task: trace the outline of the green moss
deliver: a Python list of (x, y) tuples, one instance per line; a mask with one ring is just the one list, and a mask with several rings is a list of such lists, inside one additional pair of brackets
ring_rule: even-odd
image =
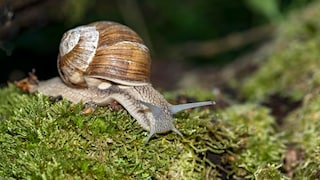
[[(319, 71), (320, 63), (319, 59), (320, 55), (319, 46), (320, 48), (320, 24), (318, 18), (320, 15), (320, 1), (316, 1), (302, 11), (296, 12), (280, 25), (275, 41), (272, 45), (273, 51), (266, 61), (261, 63), (261, 67), (247, 79), (241, 89), (242, 96), (254, 102), (261, 102), (268, 98), (269, 95), (275, 94), (279, 95), (303, 102), (301, 106), (281, 119), (283, 125), (278, 129), (285, 135), (280, 137), (288, 146), (289, 151), (285, 155), (288, 161), (285, 167), (279, 167), (280, 164), (275, 163), (272, 169), (283, 169), (297, 179), (315, 179), (319, 177), (320, 157), (320, 135), (319, 131), (320, 127), (320, 98), (319, 94), (320, 80), (320, 75)], [(257, 169), (265, 170), (264, 166)], [(268, 136), (272, 139), (278, 136)]]
[(241, 89), (241, 93), (246, 99), (262, 101), (270, 95), (273, 94), (279, 94), (286, 97), (289, 97), (293, 100), (299, 100), (303, 98), (303, 96), (320, 85), (320, 74), (318, 70), (320, 63), (319, 59), (320, 55), (319, 49), (320, 43), (320, 23), (316, 17), (320, 17), (320, 2), (318, 1), (311, 5), (302, 12), (296, 13), (291, 17), (280, 25), (277, 35), (273, 44), (273, 50), (271, 54), (267, 59), (266, 62), (262, 62), (261, 67), (247, 79)]
[(306, 97), (303, 106), (298, 109), (290, 114), (285, 120), (285, 125), (283, 128), (287, 133), (287, 138), (292, 140), (291, 144), (294, 144), (295, 150), (299, 152), (300, 151), (301, 156), (297, 164), (295, 171), (295, 175), (298, 177), (305, 177), (309, 179), (314, 179), (319, 176), (320, 158), (320, 131), (319, 133), (320, 125), (320, 96), (317, 91), (313, 94)]
[[(48, 178), (53, 177), (67, 178), (68, 177), (90, 178), (103, 177), (116, 177), (120, 178), (129, 177), (150, 177), (157, 171), (162, 172), (168, 168), (163, 164), (170, 159), (167, 157), (161, 157), (164, 151), (174, 157), (177, 153), (174, 141), (171, 146), (166, 146), (166, 143), (159, 142), (154, 144), (153, 150), (145, 151), (148, 146), (143, 145), (143, 140), (146, 133), (129, 117), (125, 111), (112, 112), (105, 108), (98, 108), (94, 113), (85, 115), (81, 114), (82, 104), (73, 105), (65, 101), (61, 101), (57, 103), (51, 103), (46, 97), (39, 95), (31, 96), (20, 94), (16, 94), (1, 103), (1, 109), (11, 109), (11, 115), (7, 112), (2, 111), (1, 114), (2, 119), (0, 127), (1, 131), (1, 161), (0, 163), (2, 176), (8, 176), (17, 178), (26, 177), (36, 178), (44, 177)], [(154, 154), (161, 154), (155, 157)], [(150, 142), (149, 146), (153, 146)]]
[[(79, 104), (72, 104), (64, 100), (56, 103), (50, 102), (48, 98), (38, 94), (34, 95), (23, 94), (13, 86), (1, 89), (0, 94), (1, 99), (0, 106), (0, 140), (1, 144), (0, 151), (0, 177), (27, 178), (65, 179), (70, 178), (99, 178), (103, 177), (117, 179), (150, 179), (156, 177), (173, 176), (181, 178), (200, 177), (204, 174), (205, 168), (204, 164), (206, 152), (211, 151), (220, 152), (225, 146), (219, 146), (206, 150), (206, 143), (216, 143), (207, 133), (204, 121), (209, 121), (212, 115), (208, 110), (189, 114), (185, 112), (179, 114), (180, 117), (176, 124), (185, 136), (185, 140), (173, 133), (166, 135), (157, 135), (146, 145), (144, 141), (148, 133), (141, 128), (124, 110), (118, 111), (111, 111), (106, 107), (97, 108), (94, 112), (87, 114), (82, 113), (83, 106)], [(200, 142), (194, 142), (194, 137)]]
[(221, 114), (223, 120), (230, 124), (228, 128), (232, 132), (238, 137), (236, 138), (238, 147), (234, 150), (233, 155), (234, 161), (231, 161), (234, 177), (251, 179), (258, 176), (263, 178), (259, 179), (269, 179), (268, 177), (272, 176), (279, 177), (277, 176), (285, 177), (278, 169), (281, 165), (282, 156), (285, 148), (282, 139), (279, 134), (276, 133), (275, 128), (274, 119), (270, 114), (268, 109), (251, 104), (246, 104), (242, 105), (236, 105), (224, 110)]
[(280, 169), (281, 165), (277, 165), (277, 167), (275, 164), (269, 165), (271, 164), (268, 164), (264, 166), (266, 167), (262, 167), (260, 166), (257, 171), (256, 169), (255, 175), (255, 179), (286, 179), (290, 179), (283, 175), (279, 169)]
[[(320, 24), (317, 17), (320, 17), (320, 1), (316, 1), (301, 12), (293, 14), (290, 18), (279, 27), (276, 39), (273, 45), (273, 52), (261, 66), (258, 70), (247, 79), (242, 87), (241, 92), (244, 97), (255, 102), (265, 100), (269, 95), (276, 94), (290, 98), (293, 100), (298, 100), (304, 102), (295, 111), (291, 112), (282, 119), (282, 126), (278, 129), (285, 135), (279, 138), (288, 144), (289, 150), (285, 154), (287, 161), (285, 167), (280, 167), (297, 179), (315, 179), (319, 177), (320, 157), (320, 135), (319, 131), (320, 127), (320, 98), (319, 94), (320, 80), (320, 75), (319, 71), (320, 63), (319, 59), (320, 55), (319, 51), (320, 43)], [(274, 169), (280, 168), (276, 163)], [(271, 136), (268, 138), (274, 138), (277, 136)]]
[(275, 52), (265, 64), (263, 64), (259, 71), (252, 75), (245, 83), (242, 90), (243, 95), (248, 99), (261, 101), (269, 95), (274, 94), (280, 94), (283, 96), (292, 98), (294, 100), (299, 100), (312, 89), (320, 85), (320, 74), (317, 67), (320, 67), (320, 62), (318, 58), (320, 54), (319, 48), (320, 44), (320, 36), (318, 37), (303, 43), (290, 43), (287, 48), (287, 49), (280, 52)]
[(134, 119), (129, 116), (125, 110), (112, 111), (105, 107), (99, 107), (94, 112), (87, 114), (83, 113), (83, 104), (73, 104), (66, 101), (52, 102), (46, 97), (38, 94), (33, 95), (23, 94), (13, 86), (0, 90), (0, 115), (1, 119), (0, 124), (0, 177), (12, 178), (79, 179), (107, 178), (116, 179), (152, 179), (156, 178), (197, 179), (202, 179), (207, 176), (219, 178), (243, 177), (254, 178), (259, 169), (268, 174), (279, 173), (274, 168), (269, 171), (266, 167), (278, 165), (281, 161), (282, 144), (273, 128), (274, 120), (270, 117), (269, 112), (266, 108), (258, 107), (251, 105), (237, 105), (220, 112), (214, 112), (208, 109), (198, 109), (177, 113), (175, 125), (184, 135), (183, 139), (174, 133), (162, 135), (157, 135), (146, 145), (144, 141), (148, 133), (139, 126)]

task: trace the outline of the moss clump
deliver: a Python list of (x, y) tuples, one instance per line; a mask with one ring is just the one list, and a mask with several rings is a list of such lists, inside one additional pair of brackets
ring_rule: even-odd
[(162, 135), (157, 135), (146, 145), (144, 141), (148, 133), (141, 128), (124, 110), (116, 111), (111, 111), (106, 107), (100, 107), (91, 113), (83, 113), (83, 104), (72, 104), (64, 100), (57, 102), (51, 102), (48, 97), (37, 94), (33, 95), (23, 94), (12, 85), (0, 90), (0, 120), (0, 176), (6, 178), (25, 178), (66, 179), (73, 178), (98, 179), (102, 178), (119, 179), (152, 179), (156, 178), (163, 179), (169, 178), (186, 179), (201, 179), (205, 177), (226, 178), (238, 177), (245, 178), (264, 177), (266, 173), (268, 177), (275, 176), (279, 171), (273, 167), (281, 163), (282, 144), (273, 128), (274, 121), (266, 108), (249, 105), (238, 105), (216, 113), (208, 109), (185, 111), (177, 114), (176, 126), (185, 136), (182, 138), (173, 133)]
[(303, 177), (307, 179), (314, 179), (319, 178), (320, 172), (319, 168), (320, 166), (320, 131), (319, 133), (320, 125), (320, 96), (317, 90), (313, 95), (307, 96), (304, 100), (303, 106), (298, 109), (289, 115), (285, 120), (285, 124), (283, 128), (282, 128), (286, 133), (288, 137), (287, 138), (292, 140), (291, 142), (293, 145), (295, 151), (299, 152), (296, 158), (296, 161), (292, 163), (291, 167), (294, 172), (294, 177)]
[(279, 94), (285, 97), (289, 97), (293, 100), (298, 100), (302, 99), (304, 95), (320, 85), (320, 74), (318, 70), (320, 63), (319, 59), (320, 55), (319, 46), (320, 48), (320, 23), (316, 17), (320, 17), (320, 2), (316, 1), (302, 12), (294, 14), (288, 21), (281, 24), (274, 44), (273, 45), (273, 51), (267, 61), (263, 63), (258, 71), (250, 76), (241, 89), (242, 94), (246, 99), (262, 101), (272, 94)]
[[(106, 107), (97, 108), (93, 113), (86, 114), (82, 113), (83, 104), (72, 104), (64, 100), (54, 103), (47, 98), (39, 94), (33, 95), (23, 94), (13, 86), (0, 90), (1, 101), (0, 106), (0, 154), (0, 177), (26, 178), (65, 179), (73, 178), (90, 179), (94, 178), (139, 179), (150, 179), (156, 177), (166, 176), (167, 172), (180, 175), (178, 178), (201, 177), (205, 169), (203, 165), (204, 157), (199, 158), (199, 154), (191, 146), (189, 140), (185, 140), (173, 133), (166, 135), (158, 135), (147, 144), (144, 143), (147, 133), (124, 110), (118, 111), (111, 111)], [(176, 123), (186, 139), (193, 139), (196, 135), (199, 141), (197, 146), (204, 147), (206, 143), (216, 143), (206, 135), (206, 127), (200, 122), (209, 120), (210, 111), (204, 111), (200, 117), (199, 114), (191, 116), (181, 113), (182, 118)], [(174, 165), (179, 168), (170, 171)], [(219, 151), (219, 149), (210, 148), (213, 150)], [(189, 156), (189, 160), (184, 159)]]
[(284, 177), (284, 175), (280, 173), (279, 167), (281, 167), (282, 156), (285, 147), (281, 137), (275, 130), (275, 123), (274, 119), (270, 114), (268, 109), (251, 104), (245, 104), (243, 105), (235, 105), (221, 112), (221, 118), (229, 124), (228, 129), (237, 136), (238, 143), (237, 141), (238, 148), (234, 150), (232, 156), (234, 160), (230, 162), (232, 169), (233, 177), (242, 178), (248, 178), (250, 179), (258, 177), (261, 179), (268, 179), (268, 177)]
[[(247, 79), (241, 89), (242, 96), (252, 101), (260, 103), (268, 99), (270, 95), (279, 95), (290, 99), (290, 100), (302, 102), (300, 106), (296, 109), (283, 115), (279, 121), (280, 123), (278, 129), (284, 135), (279, 138), (286, 142), (286, 152), (283, 153), (284, 165), (278, 164), (272, 164), (265, 167), (258, 167), (260, 174), (266, 174), (264, 170), (271, 168), (279, 172), (278, 168), (290, 178), (301, 179), (315, 179), (319, 178), (320, 173), (319, 169), (320, 165), (320, 136), (319, 132), (320, 124), (320, 98), (319, 94), (320, 80), (320, 75), (319, 71), (320, 63), (319, 59), (320, 55), (319, 46), (320, 48), (320, 24), (317, 17), (320, 17), (320, 1), (316, 1), (307, 8), (301, 12), (297, 13), (290, 17), (288, 21), (281, 24), (275, 41), (273, 45), (273, 53), (268, 57), (266, 61), (261, 63), (261, 67)], [(255, 177), (261, 179), (256, 173)], [(274, 138), (277, 136), (271, 136), (268, 138)], [(270, 180), (275, 178), (266, 178)], [(271, 107), (277, 110), (276, 107)], [(285, 104), (289, 107), (291, 105)]]
[(299, 100), (312, 89), (320, 85), (320, 74), (318, 70), (320, 63), (319, 59), (320, 55), (319, 46), (320, 48), (320, 36), (304, 43), (293, 43), (288, 45), (288, 49), (281, 52), (275, 52), (269, 60), (249, 79), (247, 81), (242, 88), (242, 92), (245, 97), (251, 100), (256, 100), (261, 101), (273, 94), (280, 94), (285, 97), (289, 97), (293, 100)]

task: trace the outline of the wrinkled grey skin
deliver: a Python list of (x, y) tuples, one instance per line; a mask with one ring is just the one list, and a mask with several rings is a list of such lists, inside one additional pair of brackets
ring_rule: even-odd
[(40, 82), (30, 90), (33, 92), (39, 92), (45, 95), (54, 97), (61, 96), (70, 101), (76, 103), (80, 102), (94, 104), (101, 106), (107, 105), (114, 100), (121, 104), (138, 123), (146, 130), (150, 132), (150, 133), (146, 141), (147, 143), (153, 135), (157, 133), (164, 133), (171, 130), (182, 136), (182, 134), (174, 127), (173, 120), (173, 114), (181, 110), (196, 107), (214, 104), (214, 102), (212, 101), (193, 103), (178, 105), (172, 105), (168, 103), (160, 93), (153, 88), (151, 84), (140, 86), (126, 86), (112, 85), (104, 89), (99, 89), (96, 87), (78, 89), (70, 87), (64, 84), (58, 76), (49, 80)]

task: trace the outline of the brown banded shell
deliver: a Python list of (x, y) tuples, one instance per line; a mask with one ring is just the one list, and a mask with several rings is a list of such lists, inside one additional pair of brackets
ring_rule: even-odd
[(60, 45), (58, 59), (58, 67), (60, 76), (66, 84), (77, 87), (97, 86), (100, 82), (109, 81), (124, 85), (131, 85), (138, 86), (148, 84), (150, 81), (150, 72), (151, 60), (148, 48), (144, 44), (143, 40), (132, 30), (126, 26), (113, 22), (101, 21), (82, 26), (77, 27), (66, 32), (63, 36)]

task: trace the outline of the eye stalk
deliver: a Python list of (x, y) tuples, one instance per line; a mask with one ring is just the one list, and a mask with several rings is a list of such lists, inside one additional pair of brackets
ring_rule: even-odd
[(152, 137), (153, 135), (157, 133), (166, 132), (170, 130), (176, 133), (182, 137), (183, 136), (181, 132), (175, 128), (174, 124), (173, 123), (173, 119), (172, 115), (180, 111), (187, 109), (204, 106), (210, 105), (214, 105), (216, 101), (208, 101), (191, 103), (172, 105), (168, 107), (170, 115), (168, 117), (168, 113), (165, 112), (165, 110), (155, 105), (146, 102), (140, 101), (143, 105), (147, 106), (150, 109), (155, 120), (155, 125), (151, 127), (150, 132), (145, 142), (147, 143)]
[(198, 107), (210, 105), (214, 105), (216, 104), (215, 101), (205, 101), (203, 102), (188, 103), (184, 104), (173, 105), (169, 107), (171, 113), (174, 114), (182, 110)]

